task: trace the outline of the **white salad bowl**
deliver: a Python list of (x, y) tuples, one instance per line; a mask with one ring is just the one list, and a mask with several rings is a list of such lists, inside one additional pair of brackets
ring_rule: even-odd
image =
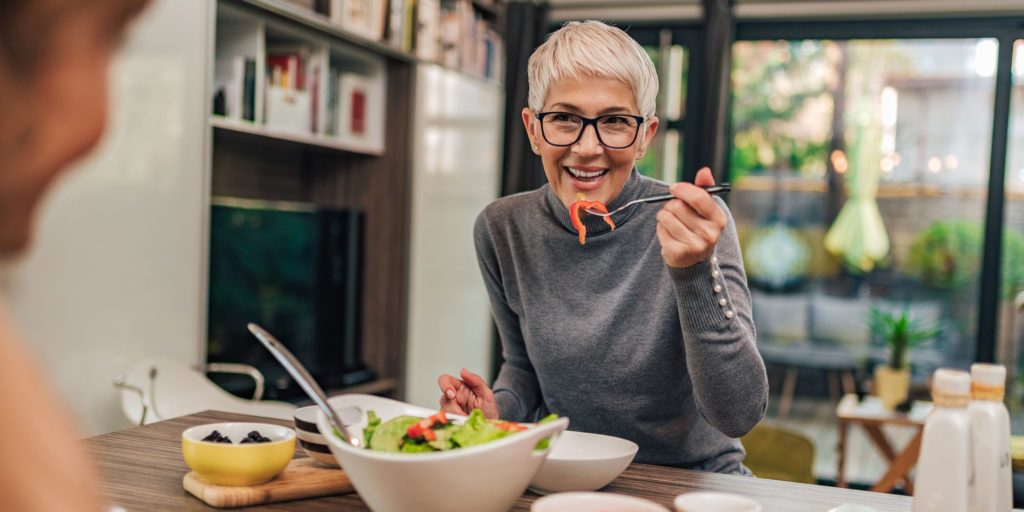
[(595, 491), (606, 486), (619, 476), (634, 458), (638, 451), (638, 445), (631, 441), (617, 437), (605, 435), (571, 431), (566, 431), (561, 435), (529, 485), (531, 490), (539, 494), (573, 491)]
[[(353, 447), (334, 434), (324, 436), (332, 453), (346, 473), (356, 491), (371, 509), (377, 512), (446, 512), (463, 510), (477, 512), (506, 512), (524, 492), (550, 449), (536, 449), (537, 443), (546, 438), (554, 439), (569, 425), (568, 417), (552, 421), (529, 426), (526, 430), (483, 444), (441, 452), (419, 453), (388, 453)], [(401, 415), (425, 417), (435, 414), (435, 410), (377, 396), (357, 394), (333, 396), (330, 402), (333, 408), (358, 407), (363, 411), (362, 421), (347, 428), (355, 435), (361, 435), (366, 423), (366, 412), (372, 410), (383, 422)], [(325, 414), (320, 410), (316, 419), (320, 432), (332, 432)], [(462, 421), (461, 417), (451, 416), (454, 421)]]

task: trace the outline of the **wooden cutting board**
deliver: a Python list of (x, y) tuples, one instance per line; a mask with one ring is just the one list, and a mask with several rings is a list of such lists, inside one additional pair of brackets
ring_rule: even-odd
[(311, 458), (294, 459), (276, 478), (266, 483), (252, 486), (226, 486), (209, 483), (193, 471), (183, 477), (183, 486), (185, 490), (210, 506), (221, 508), (233, 508), (352, 492), (354, 490), (344, 470), (319, 465)]

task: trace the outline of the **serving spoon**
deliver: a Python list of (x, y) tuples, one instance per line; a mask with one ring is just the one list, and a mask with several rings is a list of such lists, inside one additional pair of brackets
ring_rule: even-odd
[(352, 435), (334, 409), (330, 406), (326, 395), (316, 381), (301, 363), (287, 348), (268, 332), (253, 322), (246, 324), (250, 332), (265, 346), (295, 379), (306, 393), (325, 413), (328, 421), (343, 440), (357, 448), (363, 448), (363, 442), (359, 436)]
[[(607, 217), (620, 212), (631, 206), (642, 203), (651, 203), (669, 200), (676, 197), (671, 194), (661, 194), (642, 198), (628, 202), (617, 208), (609, 212), (604, 212), (591, 207), (583, 208), (583, 210), (591, 214), (603, 217)], [(720, 185), (701, 187), (710, 194), (715, 195), (730, 191), (732, 187), (727, 182)]]

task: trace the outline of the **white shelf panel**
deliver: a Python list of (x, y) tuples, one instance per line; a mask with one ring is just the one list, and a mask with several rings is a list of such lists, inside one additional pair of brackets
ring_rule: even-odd
[(227, 130), (313, 146), (364, 154), (379, 156), (385, 152), (383, 147), (357, 142), (350, 142), (338, 138), (314, 134), (302, 134), (281, 130), (277, 130), (245, 121), (235, 120), (217, 116), (211, 116), (209, 121), (211, 127)]

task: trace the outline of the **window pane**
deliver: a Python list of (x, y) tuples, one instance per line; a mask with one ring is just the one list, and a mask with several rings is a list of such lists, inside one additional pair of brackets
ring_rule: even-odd
[(659, 127), (645, 154), (636, 164), (638, 170), (641, 174), (670, 182), (678, 181), (681, 177), (683, 157), (682, 130), (685, 111), (687, 74), (689, 58), (689, 51), (685, 46), (671, 44), (663, 54), (658, 46), (643, 46), (654, 63), (661, 79), (658, 106)]
[(1011, 90), (1008, 149), (1006, 173), (1005, 212), (1001, 274), (999, 325), (996, 352), (996, 361), (1006, 365), (1008, 374), (1007, 403), (1012, 416), (1013, 434), (1024, 434), (1024, 367), (1021, 349), (1024, 338), (1024, 315), (1021, 308), (1024, 304), (1024, 295), (1020, 295), (1024, 287), (1024, 41), (1018, 40), (1014, 44), (1013, 67), (1013, 86)]
[(730, 170), (734, 190), (730, 196), (753, 292), (759, 344), (768, 363), (777, 370), (798, 367), (819, 371), (801, 373), (795, 388), (797, 396), (822, 398), (852, 390), (822, 376), (852, 376), (864, 383), (889, 354), (880, 330), (870, 325), (871, 308), (898, 314), (904, 310), (922, 325), (942, 329), (909, 352), (913, 391), (927, 399), (926, 379), (937, 366), (967, 367), (973, 358), (990, 146), (997, 44), (993, 39), (913, 39), (909, 40), (817, 40), (737, 42), (733, 47)]

